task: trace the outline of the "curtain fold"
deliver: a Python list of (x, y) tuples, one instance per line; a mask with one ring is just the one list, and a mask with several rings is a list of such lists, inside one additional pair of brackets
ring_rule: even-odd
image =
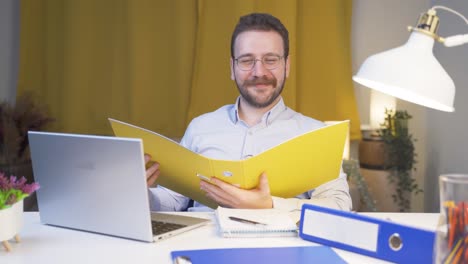
[(351, 0), (315, 1), (299, 0), (293, 1), (271, 0), (194, 0), (190, 1), (182, 0), (21, 0), (20, 65), (18, 87), (18, 94), (26, 90), (34, 90), (40, 99), (48, 103), (52, 115), (57, 120), (53, 129), (62, 132), (97, 134), (113, 134), (106, 118), (111, 117), (136, 124), (172, 137), (182, 136), (188, 123), (194, 117), (233, 102), (239, 93), (229, 74), (230, 38), (239, 16), (252, 12), (268, 12), (280, 18), (290, 32), (291, 72), (282, 95), (290, 107), (307, 115), (322, 120), (351, 120), (351, 138), (360, 138), (359, 122), (351, 77), (350, 33), (351, 21)]

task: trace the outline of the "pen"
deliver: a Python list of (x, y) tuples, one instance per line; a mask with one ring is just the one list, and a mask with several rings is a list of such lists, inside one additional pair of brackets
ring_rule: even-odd
[(267, 224), (254, 221), (246, 219), (236, 217), (232, 216), (229, 216), (228, 218), (233, 221), (235, 221), (248, 224), (257, 225), (262, 225), (266, 226)]

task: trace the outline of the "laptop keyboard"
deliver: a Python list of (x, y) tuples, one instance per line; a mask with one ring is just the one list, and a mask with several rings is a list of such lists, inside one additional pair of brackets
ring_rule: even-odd
[(188, 225), (184, 225), (171, 223), (159, 221), (152, 221), (152, 225), (153, 235), (157, 235), (165, 233), (178, 229), (182, 228), (187, 226)]

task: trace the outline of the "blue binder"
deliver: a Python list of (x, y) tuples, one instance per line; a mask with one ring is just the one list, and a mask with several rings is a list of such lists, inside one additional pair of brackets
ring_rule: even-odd
[(345, 250), (393, 262), (400, 263), (432, 263), (432, 259), (435, 237), (435, 233), (427, 230), (406, 226), (389, 221), (370, 217), (350, 212), (342, 211), (306, 204), (302, 208), (299, 234), (302, 239)]
[(233, 248), (211, 249), (176, 251), (171, 252), (172, 259), (174, 264), (208, 264), (212, 263), (233, 264), (245, 264), (249, 263), (262, 264), (289, 263), (300, 264), (319, 263), (342, 264), (347, 263), (329, 247), (321, 246), (304, 246), (300, 247), (281, 247), (259, 248)]

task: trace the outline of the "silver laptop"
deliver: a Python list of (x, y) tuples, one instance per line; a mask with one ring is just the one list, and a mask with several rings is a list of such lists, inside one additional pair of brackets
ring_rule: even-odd
[(209, 220), (200, 218), (160, 213), (150, 212), (142, 143), (140, 139), (42, 132), (33, 132), (28, 133), (29, 138), (34, 177), (41, 187), (37, 192), (38, 203), (41, 222), (46, 224), (150, 242), (160, 240), (206, 224)]

